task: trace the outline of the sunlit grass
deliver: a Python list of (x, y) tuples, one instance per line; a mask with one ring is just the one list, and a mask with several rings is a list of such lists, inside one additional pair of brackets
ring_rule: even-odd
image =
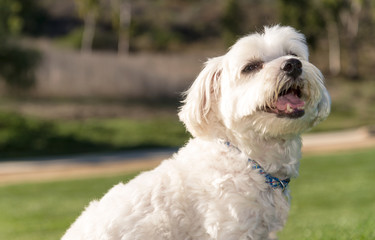
[(375, 180), (375, 149), (367, 150), (320, 156), (312, 156), (304, 158), (301, 163), (300, 173), (300, 177), (291, 183), (292, 199), (292, 206), (289, 219), (280, 239), (286, 239), (290, 240), (295, 239), (299, 240), (304, 239), (309, 240), (320, 239), (324, 240), (329, 239), (375, 239), (375, 189), (372, 184)]
[(121, 181), (125, 182), (135, 176), (135, 174), (128, 174), (130, 175), (102, 178), (42, 183), (30, 184), (26, 183), (17, 185), (0, 187), (0, 239), (25, 240), (38, 240), (59, 239), (65, 230), (79, 214), (88, 203), (95, 198), (99, 198), (115, 184)]

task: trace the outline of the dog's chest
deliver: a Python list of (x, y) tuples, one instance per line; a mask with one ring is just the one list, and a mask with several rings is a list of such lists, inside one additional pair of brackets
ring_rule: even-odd
[[(204, 228), (202, 232), (209, 235), (212, 239), (247, 239), (246, 236), (255, 236), (249, 239), (265, 239), (268, 235), (270, 230), (275, 231), (281, 229), (285, 222), (289, 209), (289, 203), (284, 193), (278, 189), (272, 189), (266, 184), (264, 184), (264, 180), (253, 171), (249, 172), (245, 170), (241, 172), (228, 172), (224, 174), (214, 173), (202, 181), (200, 187), (192, 187), (192, 192), (188, 194), (187, 202), (195, 213), (191, 224), (199, 224)], [(205, 170), (206, 173), (214, 170)]]

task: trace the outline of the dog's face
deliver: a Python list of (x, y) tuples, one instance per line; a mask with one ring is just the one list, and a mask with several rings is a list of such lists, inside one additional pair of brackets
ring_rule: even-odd
[(330, 99), (324, 84), (322, 74), (315, 66), (308, 62), (308, 51), (304, 36), (290, 27), (275, 26), (270, 28), (265, 28), (264, 33), (249, 35), (238, 40), (224, 56), (210, 59), (188, 92), (179, 116), (193, 136), (208, 137), (225, 137), (229, 134), (237, 136), (245, 136), (251, 133), (272, 137), (284, 137), (299, 134), (326, 118), (330, 111)]

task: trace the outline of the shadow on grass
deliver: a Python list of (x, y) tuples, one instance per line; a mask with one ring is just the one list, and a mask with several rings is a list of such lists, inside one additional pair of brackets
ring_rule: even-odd
[[(166, 147), (175, 147), (183, 144), (186, 140), (188, 136), (185, 132), (182, 126), (176, 125), (174, 128), (168, 121), (164, 123), (159, 121), (143, 123), (132, 122), (128, 123), (124, 120), (102, 122), (74, 123), (68, 123), (35, 119), (18, 115), (13, 113), (0, 113), (0, 159), (33, 156), (61, 155), (79, 153), (88, 153), (108, 151), (115, 151), (131, 149), (144, 149)], [(168, 141), (160, 137), (161, 135), (172, 136)], [(159, 134), (167, 129), (170, 129), (163, 134)], [(167, 132), (172, 130), (172, 134)]]
[(90, 141), (77, 139), (74, 135), (63, 135), (57, 131), (55, 124), (47, 121), (40, 121), (33, 119), (29, 119), (13, 114), (0, 114), (0, 157), (12, 157), (33, 156), (55, 154), (73, 153), (106, 150), (115, 150), (110, 145), (102, 144), (104, 143), (98, 144)]

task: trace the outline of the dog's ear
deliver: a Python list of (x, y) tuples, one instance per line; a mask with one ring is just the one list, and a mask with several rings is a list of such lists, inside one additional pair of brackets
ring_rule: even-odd
[(185, 98), (182, 103), (184, 104), (180, 109), (179, 116), (180, 120), (184, 123), (189, 132), (194, 136), (207, 136), (209, 129), (209, 116), (212, 109), (212, 104), (217, 100), (220, 93), (220, 77), (221, 73), (222, 57), (216, 57), (207, 61), (204, 68), (200, 73), (190, 88), (184, 94)]

